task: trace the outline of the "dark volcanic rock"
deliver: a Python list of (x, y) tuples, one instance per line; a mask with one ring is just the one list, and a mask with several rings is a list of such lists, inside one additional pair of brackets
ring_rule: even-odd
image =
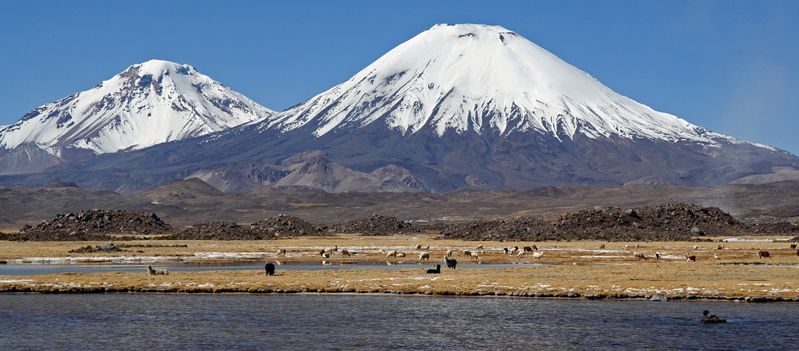
[(748, 233), (760, 235), (777, 234), (790, 234), (799, 233), (799, 226), (793, 224), (788, 222), (780, 221), (776, 221), (774, 222), (755, 222), (743, 224), (743, 229)]
[(104, 240), (107, 234), (162, 234), (171, 231), (171, 226), (162, 220), (154, 213), (118, 210), (112, 211), (97, 209), (93, 209), (76, 213), (58, 214), (51, 220), (44, 221), (34, 226), (25, 226), (20, 231), (20, 239), (24, 240), (47, 241), (68, 241), (91, 240)]
[(20, 235), (18, 234), (4, 233), (0, 233), (0, 240), (10, 241), (13, 240), (18, 240), (20, 239)]
[[(714, 207), (703, 207), (691, 204), (674, 203), (656, 206), (627, 209), (611, 208), (581, 211), (564, 215), (552, 223), (548, 223), (540, 219), (523, 217), (507, 220), (475, 221), (451, 225), (442, 230), (442, 237), (449, 239), (486, 240), (506, 241), (577, 240), (640, 241), (657, 241), (690, 240), (694, 237), (708, 235), (746, 234), (748, 225), (739, 222), (726, 212)], [(786, 229), (775, 224), (776, 228)]]
[(507, 220), (479, 221), (475, 221), (455, 224), (445, 227), (442, 231), (442, 237), (446, 239), (479, 240), (502, 241), (535, 241), (560, 239), (552, 226), (541, 219), (530, 217), (520, 217)]
[(372, 215), (372, 216), (334, 225), (333, 230), (340, 233), (359, 233), (363, 235), (379, 235), (392, 234), (415, 233), (421, 231), (411, 224), (400, 220), (395, 217), (379, 215)]
[(695, 236), (737, 234), (741, 228), (741, 223), (736, 220), (729, 214), (715, 207), (703, 207), (691, 204), (673, 203), (649, 207), (644, 207), (631, 209), (609, 208), (597, 210), (587, 210), (564, 215), (555, 223), (556, 231), (561, 232), (564, 237), (572, 239), (592, 239), (616, 241), (657, 240), (688, 240)]
[(311, 223), (303, 219), (297, 217), (284, 215), (279, 215), (274, 217), (256, 222), (250, 225), (252, 228), (263, 236), (284, 237), (318, 235), (322, 235), (322, 228)]
[(322, 235), (322, 229), (302, 219), (292, 216), (281, 215), (266, 219), (247, 225), (240, 225), (236, 223), (228, 222), (213, 222), (197, 224), (190, 227), (173, 236), (173, 238), (183, 240), (265, 240), (299, 236), (316, 235)]
[(174, 235), (173, 238), (180, 240), (254, 240), (261, 239), (260, 234), (248, 226), (244, 226), (230, 222), (210, 222), (208, 223), (196, 224), (189, 227)]
[(105, 245), (94, 245), (96, 246), (89, 245), (68, 251), (71, 253), (106, 253), (123, 252), (128, 251), (122, 249), (118, 246), (113, 243), (109, 243)]

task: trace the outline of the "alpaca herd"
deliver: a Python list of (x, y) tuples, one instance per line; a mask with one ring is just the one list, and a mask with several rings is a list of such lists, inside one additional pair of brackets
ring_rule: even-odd
[[(539, 250), (537, 245), (530, 245), (521, 248), (517, 246), (510, 248), (506, 247), (501, 250), (504, 255), (515, 255), (520, 257), (527, 253), (532, 253), (532, 258), (539, 261), (543, 256), (545, 252)], [(340, 248), (336, 246), (318, 249), (317, 254), (323, 259), (322, 264), (331, 264), (331, 262), (326, 260), (337, 255), (348, 258), (353, 256), (356, 253), (348, 249)], [(481, 256), (486, 250), (483, 245), (478, 245), (471, 249), (463, 249), (460, 253), (463, 257), (480, 262)], [(433, 253), (430, 251), (430, 245), (424, 245), (418, 244), (413, 247), (418, 253), (418, 262), (429, 262)], [(455, 253), (453, 249), (448, 249), (444, 252), (443, 259), (444, 263), (448, 269), (456, 269), (458, 261), (452, 257)], [(386, 250), (381, 248), (376, 251), (387, 258), (400, 258), (407, 257), (407, 253), (396, 249)], [(274, 275), (275, 268), (275, 264), (271, 263), (267, 263), (264, 267), (267, 276)], [(278, 248), (275, 252), (275, 257), (285, 257), (288, 251), (284, 248)], [(428, 269), (427, 272), (431, 274), (436, 274), (440, 273), (440, 264), (434, 269)]]
[[(478, 245), (471, 248), (463, 248), (456, 252), (454, 248), (438, 248), (443, 251), (430, 250), (431, 245), (417, 245), (406, 247), (407, 251), (402, 251), (395, 248), (377, 248), (377, 253), (391, 259), (408, 257), (409, 254), (418, 255), (418, 262), (429, 262), (437, 252), (443, 253), (443, 263), (449, 269), (456, 269), (458, 261), (452, 256), (460, 255), (471, 262), (483, 263), (482, 258), (485, 253), (488, 257), (499, 254), (518, 258), (529, 257), (537, 261), (543, 258), (546, 251), (542, 250), (535, 244), (527, 246), (497, 247), (486, 247), (482, 245)], [(660, 252), (645, 252), (636, 250), (631, 252), (633, 260), (645, 261), (651, 258), (656, 262), (663, 260), (674, 260), (683, 257), (689, 262), (697, 262), (699, 256), (690, 254), (665, 256)], [(323, 259), (322, 263), (327, 265), (334, 263), (327, 260), (338, 256), (342, 258), (350, 258), (357, 253), (351, 249), (340, 248), (336, 245), (318, 249), (317, 254)], [(688, 250), (702, 252), (713, 249), (733, 251), (739, 248), (726, 248), (723, 243), (716, 246), (702, 249), (699, 245), (695, 245)], [(772, 252), (760, 249), (757, 253), (757, 258), (766, 259), (774, 257)], [(165, 269), (157, 270), (148, 265), (147, 269), (150, 275), (167, 275), (168, 273)], [(275, 275), (275, 263), (267, 263), (264, 267), (267, 276)], [(274, 257), (286, 257), (287, 249), (278, 247), (274, 253)], [(428, 274), (440, 274), (442, 265), (437, 263), (436, 268), (426, 269)], [(642, 244), (624, 244), (623, 250), (642, 248)], [(791, 252), (795, 250), (798, 257), (799, 254), (796, 243), (790, 243)], [(598, 250), (606, 250), (606, 244), (598, 245)], [(720, 259), (720, 253), (711, 255), (713, 259)], [(558, 251), (554, 251), (555, 258), (559, 257)], [(368, 253), (360, 252), (364, 257), (368, 257)], [(553, 250), (560, 250), (556, 245)], [(386, 263), (397, 264), (390, 261)], [(280, 266), (280, 261), (276, 261)]]
[[(500, 250), (505, 255), (521, 257), (530, 252), (533, 259), (538, 260), (543, 257), (544, 252), (539, 250), (538, 245), (531, 245), (522, 247), (516, 246), (512, 247), (505, 247)], [(493, 251), (498, 249), (486, 249), (483, 245), (479, 245), (471, 249), (463, 249), (458, 253), (463, 257), (480, 262), (483, 253)], [(430, 245), (426, 245), (417, 244), (413, 248), (417, 253), (419, 262), (429, 261), (433, 253), (430, 250)], [(386, 258), (400, 258), (407, 257), (407, 253), (396, 249), (388, 250), (381, 249), (376, 250), (378, 254), (382, 255)], [(449, 268), (454, 268), (456, 263), (454, 259), (449, 258), (457, 253), (449, 247), (444, 253), (445, 262)], [(325, 258), (329, 258), (331, 253), (331, 249), (319, 250), (320, 255)], [(344, 249), (339, 250), (342, 256), (350, 257), (351, 253)]]
[[(485, 245), (478, 245), (473, 248), (462, 249), (457, 253), (468, 259), (480, 262), (484, 254), (493, 252), (508, 256), (514, 256), (520, 258), (529, 256), (534, 260), (540, 260), (546, 252), (539, 249), (538, 245), (533, 244), (528, 246), (518, 246), (486, 249)], [(318, 253), (320, 257), (326, 260), (332, 258), (337, 255), (343, 258), (351, 258), (356, 252), (342, 248), (335, 246), (319, 249)], [(429, 245), (416, 244), (409, 251), (415, 250), (419, 262), (428, 262), (434, 254)], [(411, 252), (394, 249), (387, 250), (381, 248), (376, 251), (386, 258), (406, 258)], [(664, 260), (662, 252), (646, 253), (634, 251), (631, 256), (636, 260), (646, 260), (651, 258), (657, 261)], [(456, 254), (455, 249), (447, 248), (443, 255), (446, 261)], [(624, 244), (623, 249), (642, 248), (641, 244)], [(771, 253), (764, 251), (760, 251), (757, 257), (768, 258), (772, 257)], [(281, 248), (276, 251), (275, 256), (286, 256), (286, 249)], [(686, 260), (694, 263), (697, 259), (697, 255), (685, 255)], [(699, 245), (693, 245), (692, 251), (701, 251)], [(725, 250), (724, 244), (716, 246), (716, 250)], [(602, 244), (597, 247), (601, 250), (606, 250), (606, 244)], [(712, 258), (719, 259), (719, 255), (714, 254)], [(674, 255), (666, 257), (674, 259)], [(792, 243), (791, 248), (797, 247)], [(796, 254), (799, 255), (799, 249)]]

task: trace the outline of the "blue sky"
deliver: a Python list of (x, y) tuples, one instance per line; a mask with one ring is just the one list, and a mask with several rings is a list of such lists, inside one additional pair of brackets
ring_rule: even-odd
[(0, 124), (9, 124), (34, 107), (91, 87), (133, 64), (155, 58), (191, 64), (206, 74), (270, 108), (280, 110), (308, 98), (344, 80), (393, 47), (436, 23), (480, 23), (501, 25), (520, 34), (594, 76), (612, 88), (654, 108), (677, 115), (702, 126), (743, 139), (771, 144), (799, 154), (799, 9), (799, 1), (423, 1), (66, 1), (0, 1)]

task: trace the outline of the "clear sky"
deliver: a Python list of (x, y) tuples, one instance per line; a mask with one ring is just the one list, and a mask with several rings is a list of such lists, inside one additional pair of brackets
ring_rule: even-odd
[(738, 1), (664, 1), (308, 1), (69, 1), (3, 0), (0, 9), (0, 124), (9, 124), (34, 107), (92, 87), (130, 65), (155, 58), (190, 64), (202, 72), (276, 111), (294, 105), (346, 79), (390, 49), (436, 23), (478, 23), (503, 25), (586, 71), (615, 90), (662, 111), (675, 114), (697, 124), (740, 138), (764, 143), (799, 152), (799, 1)]

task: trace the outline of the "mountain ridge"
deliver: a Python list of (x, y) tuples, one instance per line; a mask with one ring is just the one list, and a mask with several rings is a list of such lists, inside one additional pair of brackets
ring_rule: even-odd
[[(594, 78), (519, 35), (502, 27), (478, 25), (436, 25), (394, 48), (344, 82), (282, 112), (207, 135), (164, 143), (138, 150), (77, 157), (70, 162), (47, 166), (47, 172), (0, 178), (0, 184), (42, 184), (54, 179), (71, 180), (84, 186), (138, 191), (177, 179), (196, 177), (228, 192), (262, 187), (305, 186), (333, 192), (362, 191), (420, 191), (443, 192), (461, 188), (496, 189), (523, 189), (562, 184), (614, 184), (637, 183), (716, 186), (754, 175), (772, 173), (774, 169), (799, 169), (799, 158), (788, 152), (709, 131), (670, 114), (659, 112), (617, 93)], [(285, 163), (294, 155), (317, 155), (293, 164)], [(22, 157), (5, 155), (0, 149), (0, 161)]]

